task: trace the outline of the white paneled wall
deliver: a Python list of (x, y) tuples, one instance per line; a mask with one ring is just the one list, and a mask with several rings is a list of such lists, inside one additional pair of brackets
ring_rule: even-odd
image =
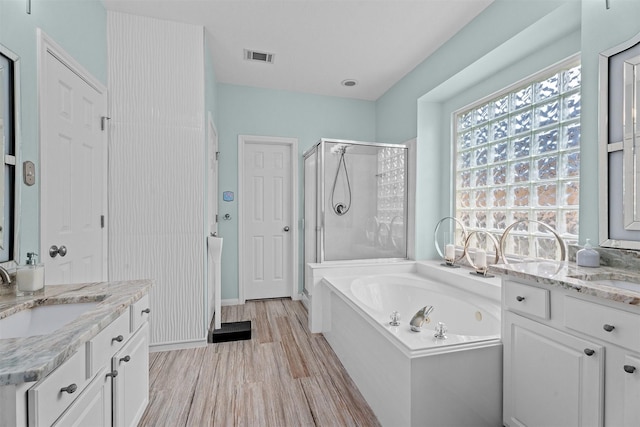
[(108, 12), (108, 82), (110, 98), (109, 193), (109, 276), (111, 280), (154, 278), (156, 285), (151, 292), (151, 345), (184, 344), (206, 340), (204, 304), (204, 221), (205, 161), (203, 28), (201, 27), (112, 12)]

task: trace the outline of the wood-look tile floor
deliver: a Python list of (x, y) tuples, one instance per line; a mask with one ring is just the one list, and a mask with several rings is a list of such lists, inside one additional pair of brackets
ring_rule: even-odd
[(307, 327), (307, 312), (300, 302), (287, 299), (249, 301), (244, 305), (222, 307), (222, 318), (224, 322), (252, 320), (252, 340), (212, 344), (202, 348), (150, 353), (150, 381), (149, 404), (139, 425), (146, 426), (380, 426), (379, 422), (323, 336), (310, 333)]

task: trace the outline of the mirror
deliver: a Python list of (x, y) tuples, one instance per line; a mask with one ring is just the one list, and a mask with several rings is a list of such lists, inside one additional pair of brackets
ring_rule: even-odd
[(2, 171), (0, 171), (0, 263), (9, 268), (17, 266), (18, 256), (18, 236), (17, 227), (19, 211), (19, 184), (16, 177), (17, 154), (19, 145), (20, 125), (19, 57), (0, 43), (0, 147)]
[(638, 106), (640, 102), (640, 33), (633, 38), (600, 54), (599, 63), (599, 81), (600, 85), (599, 102), (599, 192), (600, 196), (599, 229), (600, 246), (616, 248), (640, 250), (640, 125), (637, 115)]
[(623, 167), (624, 174), (623, 178), (624, 190), (624, 229), (629, 230), (640, 230), (640, 204), (638, 200), (640, 196), (640, 122), (637, 118), (637, 113), (640, 102), (640, 54), (623, 62), (623, 84), (624, 88), (623, 99)]

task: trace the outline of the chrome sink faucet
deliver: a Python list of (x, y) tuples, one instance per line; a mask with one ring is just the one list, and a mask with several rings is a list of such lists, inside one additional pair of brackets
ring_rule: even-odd
[(11, 278), (9, 273), (7, 269), (1, 266), (0, 267), (0, 278), (2, 279), (2, 283), (6, 284), (10, 284), (11, 282)]

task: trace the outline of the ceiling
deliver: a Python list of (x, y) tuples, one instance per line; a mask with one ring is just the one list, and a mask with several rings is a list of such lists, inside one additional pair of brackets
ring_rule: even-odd
[[(115, 11), (205, 26), (217, 82), (231, 84), (367, 100), (376, 100), (488, 6), (494, 0), (207, 0), (104, 0), (107, 9)], [(243, 49), (268, 52), (275, 54), (273, 65), (244, 60)], [(346, 79), (356, 80), (358, 85), (346, 87), (340, 83)]]

